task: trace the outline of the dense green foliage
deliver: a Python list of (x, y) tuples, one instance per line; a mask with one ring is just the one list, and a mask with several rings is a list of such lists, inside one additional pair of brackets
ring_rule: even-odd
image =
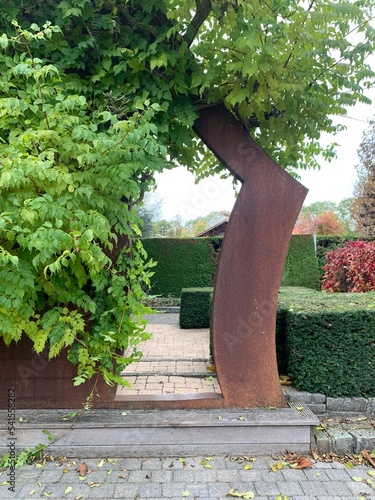
[[(139, 240), (130, 248), (131, 237), (137, 229), (137, 218), (128, 205), (120, 202), (122, 196), (137, 198), (142, 188), (137, 179), (144, 174), (143, 161), (163, 165), (165, 152), (155, 139), (149, 122), (156, 106), (139, 105), (139, 110), (121, 122), (107, 110), (90, 110), (90, 103), (80, 90), (79, 79), (65, 92), (71, 77), (64, 77), (56, 66), (45, 63), (33, 53), (61, 29), (46, 24), (43, 30), (33, 25), (30, 31), (24, 31), (15, 23), (16, 36), (2, 39), (4, 51), (0, 53), (0, 66), (5, 70), (0, 77), (0, 146), (1, 162), (0, 185), (0, 239), (1, 281), (0, 308), (1, 333), (7, 345), (24, 333), (32, 339), (38, 354), (48, 345), (50, 358), (56, 356), (65, 347), (69, 348), (69, 358), (78, 368), (77, 384), (92, 376), (99, 369), (107, 380), (122, 381), (116, 374), (127, 364), (140, 357), (135, 345), (145, 338), (141, 316), (145, 309), (139, 303), (142, 281), (147, 283), (150, 274), (144, 262), (144, 252)], [(117, 265), (118, 242), (128, 243)], [(117, 354), (124, 349), (128, 351), (126, 359)], [(116, 366), (113, 374), (113, 358)]]
[[(157, 238), (143, 239), (143, 245), (149, 257), (154, 261), (158, 263), (151, 278), (151, 294), (172, 295), (179, 297), (182, 288), (193, 287), (203, 287), (212, 286), (215, 272), (218, 264), (221, 245), (223, 238), (218, 237), (210, 238)], [(282, 286), (297, 286), (320, 289), (318, 263), (314, 250), (313, 239), (311, 235), (293, 235), (289, 247), (282, 278)]]
[(288, 372), (296, 389), (312, 392), (320, 392), (332, 397), (347, 396), (358, 396), (375, 397), (375, 381), (373, 376), (375, 368), (375, 353), (374, 336), (375, 322), (374, 293), (358, 294), (347, 293), (335, 294), (298, 289), (282, 289), (279, 298), (279, 306), (286, 310), (286, 345)]
[(207, 287), (205, 288), (184, 288), (181, 292), (180, 327), (186, 329), (205, 328), (209, 328), (211, 323), (211, 317), (210, 317), (213, 292), (213, 287)]
[(149, 239), (143, 239), (143, 245), (148, 255), (152, 260), (157, 262), (155, 269), (154, 275), (152, 276), (150, 293), (154, 295), (173, 295), (179, 298), (182, 288), (197, 287), (206, 287), (212, 285), (212, 280), (215, 270), (210, 258), (211, 250), (210, 240), (203, 238), (186, 238), (181, 239), (167, 238), (151, 238)]

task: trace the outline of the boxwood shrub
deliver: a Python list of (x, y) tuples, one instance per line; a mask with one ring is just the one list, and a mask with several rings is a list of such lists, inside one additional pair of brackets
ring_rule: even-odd
[(181, 295), (180, 318), (180, 327), (185, 329), (200, 328), (209, 328), (211, 321), (211, 305), (213, 293), (213, 287), (207, 287), (205, 288), (186, 288), (182, 290)]
[(349, 396), (375, 397), (375, 292), (368, 292), (364, 294), (352, 293), (329, 294), (325, 292), (318, 292), (307, 296), (302, 293), (299, 299), (290, 301), (287, 305), (286, 328), (286, 345), (288, 373), (297, 389), (312, 392), (320, 392), (332, 397)]

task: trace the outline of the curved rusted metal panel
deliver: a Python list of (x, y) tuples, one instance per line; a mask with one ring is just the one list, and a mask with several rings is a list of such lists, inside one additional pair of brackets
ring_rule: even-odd
[(293, 178), (263, 151), (228, 110), (221, 106), (203, 108), (193, 128), (197, 134), (228, 169), (243, 183), (227, 227), (217, 272), (213, 306), (213, 350), (216, 368), (225, 406), (236, 407), (286, 406), (279, 380), (276, 357), (275, 333), (277, 298), (284, 262), (293, 228), (308, 190)]

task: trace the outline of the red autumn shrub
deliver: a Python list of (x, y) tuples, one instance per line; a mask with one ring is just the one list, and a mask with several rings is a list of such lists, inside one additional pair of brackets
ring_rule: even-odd
[(322, 284), (322, 289), (331, 292), (363, 292), (375, 290), (375, 242), (357, 241), (350, 241), (344, 246), (326, 253), (326, 264), (323, 268), (325, 273)]

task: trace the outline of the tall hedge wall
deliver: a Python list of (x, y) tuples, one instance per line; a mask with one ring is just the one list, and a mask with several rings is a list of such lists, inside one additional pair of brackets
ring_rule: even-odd
[(211, 255), (212, 252), (211, 247), (210, 240), (205, 238), (150, 238), (142, 240), (143, 245), (149, 257), (158, 263), (153, 270), (155, 273), (151, 280), (152, 286), (150, 293), (154, 295), (161, 295), (165, 296), (170, 295), (178, 297), (180, 296), (182, 288), (201, 287), (207, 287), (212, 286), (212, 280), (215, 270)]
[[(217, 237), (211, 238), (147, 238), (142, 240), (148, 256), (159, 264), (153, 269), (155, 273), (151, 280), (152, 284), (150, 294), (166, 296), (170, 295), (179, 297), (183, 288), (208, 287), (213, 285), (213, 278), (216, 270), (222, 239)], [(318, 261), (315, 255), (312, 235), (292, 235), (282, 277), (282, 286), (293, 286), (306, 287), (320, 290)]]

